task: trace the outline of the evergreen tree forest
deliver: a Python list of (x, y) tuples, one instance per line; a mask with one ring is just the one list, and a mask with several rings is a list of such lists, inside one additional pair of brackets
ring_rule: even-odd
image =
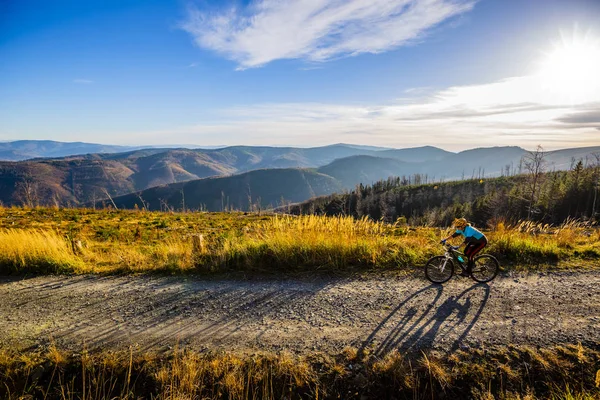
[(600, 157), (592, 162), (573, 161), (569, 171), (544, 172), (543, 153), (532, 153), (530, 159), (524, 159), (524, 174), (486, 179), (472, 179), (459, 181), (417, 184), (425, 180), (423, 176), (393, 177), (368, 185), (359, 185), (349, 193), (337, 194), (317, 198), (289, 207), (289, 213), (296, 214), (352, 215), (357, 218), (369, 217), (375, 220), (383, 220), (387, 222), (404, 221), (412, 225), (448, 226), (455, 217), (464, 217), (479, 227), (492, 226), (498, 222), (511, 223), (526, 220), (557, 225), (572, 218), (595, 224), (600, 221)]

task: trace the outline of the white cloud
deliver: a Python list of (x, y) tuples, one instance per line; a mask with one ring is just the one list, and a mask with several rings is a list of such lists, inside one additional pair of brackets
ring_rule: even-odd
[(212, 13), (193, 8), (189, 8), (187, 20), (181, 24), (181, 28), (190, 33), (199, 46), (216, 51), (239, 63), (240, 68), (257, 67), (278, 59), (292, 59), (299, 58), (311, 61), (325, 61), (342, 56), (383, 52), (418, 40), (432, 28), (450, 18), (471, 10), (477, 0), (255, 0), (245, 8), (231, 8)]
[(87, 79), (78, 78), (73, 80), (73, 83), (80, 84), (90, 84), (94, 83), (94, 81)]
[(584, 102), (572, 103), (551, 93), (547, 94), (545, 86), (534, 76), (507, 79), (489, 84), (453, 87), (435, 93), (417, 102), (413, 99), (386, 105), (363, 105), (304, 103), (263, 104), (232, 108), (216, 112), (210, 121), (173, 130), (141, 134), (146, 141), (155, 138), (159, 144), (167, 133), (172, 141), (184, 143), (212, 144), (289, 145), (317, 146), (339, 142), (348, 142), (396, 147), (434, 145), (453, 150), (484, 146), (517, 145), (533, 149), (539, 144), (552, 148), (600, 145), (600, 90)]

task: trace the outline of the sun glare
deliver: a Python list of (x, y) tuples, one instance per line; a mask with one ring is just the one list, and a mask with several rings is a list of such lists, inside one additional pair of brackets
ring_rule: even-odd
[(543, 87), (554, 100), (562, 102), (581, 103), (597, 99), (600, 88), (600, 40), (587, 38), (574, 38), (569, 41), (563, 41), (544, 57), (539, 73)]

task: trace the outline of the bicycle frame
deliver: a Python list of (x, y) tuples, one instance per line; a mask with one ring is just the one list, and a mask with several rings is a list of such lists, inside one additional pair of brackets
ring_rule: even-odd
[[(446, 259), (447, 260), (454, 260), (460, 267), (463, 271), (466, 271), (466, 267), (464, 264), (468, 262), (468, 258), (465, 255), (465, 254), (459, 251), (454, 249), (449, 245), (444, 245), (446, 251), (445, 251), (444, 255)], [(446, 261), (442, 267), (442, 271), (444, 270), (446, 265)], [(462, 262), (459, 258), (459, 256), (462, 256), (464, 260)]]

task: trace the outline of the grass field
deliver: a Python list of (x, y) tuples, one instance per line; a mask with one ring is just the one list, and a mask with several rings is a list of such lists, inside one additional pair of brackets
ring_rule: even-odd
[[(441, 228), (417, 227), (341, 217), (303, 216), (299, 217), (237, 213), (172, 213), (75, 209), (44, 209), (0, 208), (0, 273), (122, 273), (145, 272), (178, 273), (207, 273), (237, 271), (275, 273), (301, 271), (411, 270), (425, 263), (428, 258), (441, 252), (438, 241), (449, 232)], [(560, 227), (546, 227), (529, 224), (507, 227), (499, 224), (494, 231), (486, 231), (490, 244), (485, 251), (497, 256), (505, 268), (530, 269), (573, 267), (597, 268), (600, 258), (600, 230), (573, 222)]]
[[(600, 353), (597, 348), (574, 345), (545, 348), (506, 345), (498, 347), (461, 350), (449, 355), (426, 352), (408, 355), (393, 351), (382, 358), (350, 347), (336, 356), (319, 353), (303, 356), (284, 353), (196, 353), (177, 349), (170, 355), (121, 353), (108, 350), (101, 353), (68, 353), (55, 348), (24, 352), (0, 348), (0, 398), (13, 399), (35, 398), (54, 399), (266, 399), (325, 398), (364, 399), (398, 398), (423, 399), (451, 398), (498, 399), (600, 399)], [(339, 217), (331, 218), (311, 216), (295, 217), (238, 213), (169, 213), (109, 210), (0, 208), (0, 274), (93, 273), (194, 273), (209, 274), (234, 271), (278, 274), (299, 271), (412, 271), (425, 263), (428, 258), (443, 251), (438, 241), (449, 232), (445, 229), (393, 224)], [(537, 270), (551, 268), (600, 268), (600, 230), (572, 221), (558, 228), (527, 223), (510, 226), (498, 223), (494, 230), (485, 231), (491, 244), (485, 251), (497, 255), (505, 269)]]
[(600, 351), (579, 345), (537, 349), (523, 346), (509, 346), (459, 351), (449, 356), (422, 352), (410, 355), (393, 352), (380, 359), (350, 347), (335, 357), (318, 353), (300, 356), (287, 353), (233, 354), (229, 353), (203, 354), (177, 350), (166, 356), (127, 353), (69, 354), (51, 347), (45, 351), (24, 353), (0, 352), (0, 397), (7, 399), (42, 398), (49, 399), (128, 399), (143, 398), (166, 399), (327, 399), (375, 399), (394, 398), (427, 399), (447, 398), (456, 399), (582, 399), (597, 399), (600, 394)]

